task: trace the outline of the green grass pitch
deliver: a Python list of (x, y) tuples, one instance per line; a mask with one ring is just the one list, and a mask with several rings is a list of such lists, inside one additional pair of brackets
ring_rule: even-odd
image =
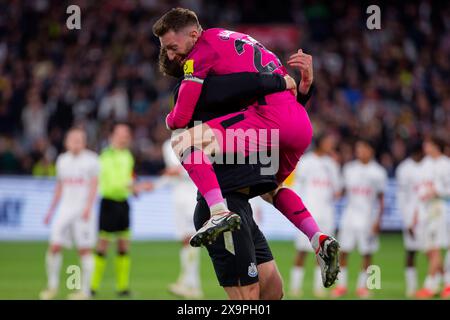
[[(167, 291), (168, 284), (176, 280), (179, 269), (179, 253), (180, 244), (176, 242), (136, 242), (132, 243), (131, 252), (132, 265), (131, 270), (131, 289), (133, 294), (132, 299), (177, 299)], [(0, 242), (0, 299), (38, 299), (39, 291), (45, 287), (46, 280), (44, 259), (47, 243), (43, 242)], [(382, 234), (380, 241), (380, 249), (374, 258), (374, 263), (381, 268), (381, 290), (372, 290), (374, 299), (404, 299), (404, 252), (401, 234)], [(206, 250), (202, 248), (201, 263), (201, 276), (205, 299), (226, 299), (226, 295), (217, 282), (213, 268)], [(288, 292), (289, 273), (295, 253), (293, 242), (283, 241), (272, 241), (270, 244), (284, 281), (285, 292)], [(102, 285), (97, 297), (99, 299), (116, 299), (114, 284), (113, 246), (108, 253), (108, 263)], [(65, 299), (69, 291), (65, 285), (68, 276), (65, 272), (68, 265), (78, 264), (78, 258), (74, 250), (65, 250), (64, 255), (64, 261), (61, 276), (59, 299)], [(346, 299), (355, 299), (354, 290), (361, 259), (356, 253), (351, 253), (349, 267), (349, 286), (350, 292)], [(304, 293), (301, 299), (315, 299), (312, 293), (313, 262), (314, 257), (309, 255), (307, 262), (304, 285)], [(418, 257), (419, 280), (421, 285), (426, 271), (425, 256), (421, 253)], [(291, 299), (287, 293), (284, 299)]]

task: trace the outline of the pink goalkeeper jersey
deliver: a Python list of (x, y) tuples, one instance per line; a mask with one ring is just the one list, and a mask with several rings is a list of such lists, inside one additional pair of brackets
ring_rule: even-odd
[[(204, 31), (187, 57), (184, 66), (184, 72), (185, 78), (180, 88), (178, 101), (173, 110), (169, 115), (167, 119), (168, 126), (172, 129), (185, 127), (191, 119), (196, 103), (201, 91), (201, 82), (209, 75), (221, 75), (242, 72), (250, 72), (261, 73), (265, 72), (286, 75), (287, 71), (275, 54), (268, 50), (254, 39), (248, 35), (241, 33), (218, 28), (213, 28)], [(275, 93), (266, 96), (266, 103), (270, 105), (277, 104), (297, 103), (294, 95), (289, 90), (281, 92)], [(197, 87), (192, 83), (196, 81)]]
[(204, 31), (187, 58), (185, 70), (187, 74), (192, 73), (192, 76), (203, 79), (209, 74), (214, 74), (218, 75), (241, 72), (272, 72), (284, 75), (287, 74), (285, 69), (275, 54), (265, 48), (249, 35), (219, 28), (212, 28)]

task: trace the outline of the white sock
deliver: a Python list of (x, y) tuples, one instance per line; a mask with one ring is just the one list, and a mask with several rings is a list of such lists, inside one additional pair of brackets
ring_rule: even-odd
[(85, 254), (81, 256), (82, 277), (81, 280), (82, 280), (81, 285), (81, 290), (85, 295), (89, 296), (90, 294), (90, 290), (91, 278), (94, 267), (94, 260), (93, 256), (90, 252), (89, 254)]
[(439, 272), (435, 274), (433, 278), (433, 287), (435, 292), (439, 291), (443, 278), (441, 273)]
[(185, 279), (187, 276), (186, 272), (188, 261), (188, 247), (184, 246), (183, 246), (180, 251), (180, 274), (178, 280), (179, 283), (185, 284)]
[(324, 234), (321, 232), (316, 232), (312, 237), (310, 241), (312, 247), (315, 253), (319, 247), (320, 243), (319, 244), (320, 235)]
[(424, 285), (423, 283), (424, 288), (428, 289), (432, 291), (434, 291), (434, 277), (428, 274), (427, 275), (425, 278)]
[(47, 252), (46, 257), (46, 266), (48, 281), (48, 286), (47, 284), (48, 289), (58, 289), (59, 283), (60, 271), (62, 263), (62, 254), (59, 252), (55, 254), (53, 254), (49, 252)]
[(417, 290), (417, 271), (415, 267), (407, 267), (405, 271), (406, 288), (406, 292), (409, 296), (410, 295), (414, 294)]
[(341, 270), (338, 276), (337, 285), (343, 287), (347, 288), (348, 276), (348, 274), (347, 267), (341, 267)]
[(322, 280), (321, 270), (319, 266), (316, 266), (314, 276), (314, 291), (319, 292), (324, 290), (324, 288)]
[(303, 285), (304, 271), (303, 267), (295, 266), (291, 269), (290, 278), (290, 290), (294, 292), (299, 292), (299, 290), (301, 290)]
[(200, 272), (199, 268), (200, 248), (196, 248), (189, 246), (184, 249), (186, 251), (185, 272), (185, 276), (184, 280), (186, 285), (191, 288), (200, 289), (201, 284), (200, 283), (200, 278), (199, 274)]
[(368, 279), (367, 272), (364, 270), (360, 272), (358, 277), (357, 288), (367, 288), (367, 277)]
[(444, 263), (444, 282), (446, 286), (449, 286), (450, 284), (450, 250), (448, 250), (446, 254), (445, 260)]
[(442, 280), (442, 275), (439, 273), (434, 274), (436, 275), (427, 275), (427, 277), (425, 279), (424, 287), (430, 290), (431, 291), (436, 293), (439, 289), (440, 284)]
[(225, 212), (229, 212), (229, 210), (225, 202), (224, 200), (224, 202), (220, 202), (215, 204), (210, 207), (211, 216), (218, 214), (224, 213)]

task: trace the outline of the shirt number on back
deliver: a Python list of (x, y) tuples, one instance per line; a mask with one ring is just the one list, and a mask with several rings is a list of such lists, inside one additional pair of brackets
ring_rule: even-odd
[(266, 72), (270, 73), (274, 71), (277, 67), (275, 63), (271, 61), (263, 67), (262, 62), (262, 57), (261, 48), (265, 49), (262, 45), (255, 41), (253, 42), (248, 40), (240, 39), (236, 39), (234, 43), (235, 48), (238, 55), (240, 55), (245, 52), (244, 44), (245, 45), (246, 44), (250, 45), (253, 49), (253, 59), (255, 68), (261, 73)]

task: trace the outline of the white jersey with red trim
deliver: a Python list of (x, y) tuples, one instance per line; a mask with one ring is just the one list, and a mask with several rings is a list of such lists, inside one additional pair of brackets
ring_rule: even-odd
[(343, 169), (344, 185), (347, 197), (347, 204), (344, 211), (341, 224), (345, 226), (361, 227), (364, 228), (372, 224), (376, 216), (377, 202), (377, 195), (384, 192), (387, 181), (387, 174), (385, 169), (379, 164), (373, 160), (366, 164), (358, 160), (354, 160), (346, 164)]
[(302, 157), (295, 171), (295, 176), (294, 189), (298, 192), (308, 209), (315, 218), (323, 218), (323, 220), (334, 221), (334, 208), (335, 194), (342, 190), (342, 180), (338, 163), (328, 155), (320, 156), (313, 152), (309, 152)]
[(85, 150), (80, 153), (81, 154), (75, 155), (69, 152), (65, 152), (58, 157), (56, 164), (57, 178), (62, 184), (62, 195), (59, 203), (63, 213), (72, 212), (75, 214), (81, 214), (85, 207), (88, 199), (90, 188), (90, 182), (93, 178), (98, 176), (99, 170), (99, 163), (97, 154), (89, 150)]
[[(421, 173), (421, 179), (422, 179), (419, 190), (419, 195), (421, 202), (421, 218), (431, 219), (437, 215), (445, 217), (446, 201), (450, 199), (450, 159), (444, 155), (437, 158), (433, 158), (428, 156), (422, 160)], [(434, 189), (438, 196), (430, 199), (426, 196)]]
[(418, 213), (420, 200), (419, 192), (422, 181), (422, 168), (423, 164), (422, 161), (415, 161), (411, 158), (407, 158), (400, 163), (396, 170), (397, 192), (397, 204), (403, 219), (404, 228), (412, 227), (415, 214)]
[[(445, 156), (434, 158), (428, 156), (423, 159), (420, 173), (422, 179), (419, 190), (420, 203), (418, 228), (422, 246), (425, 251), (438, 248), (446, 248), (448, 245), (448, 229), (446, 213), (446, 203), (450, 196), (450, 159)], [(435, 192), (437, 196), (430, 197), (429, 194)]]

